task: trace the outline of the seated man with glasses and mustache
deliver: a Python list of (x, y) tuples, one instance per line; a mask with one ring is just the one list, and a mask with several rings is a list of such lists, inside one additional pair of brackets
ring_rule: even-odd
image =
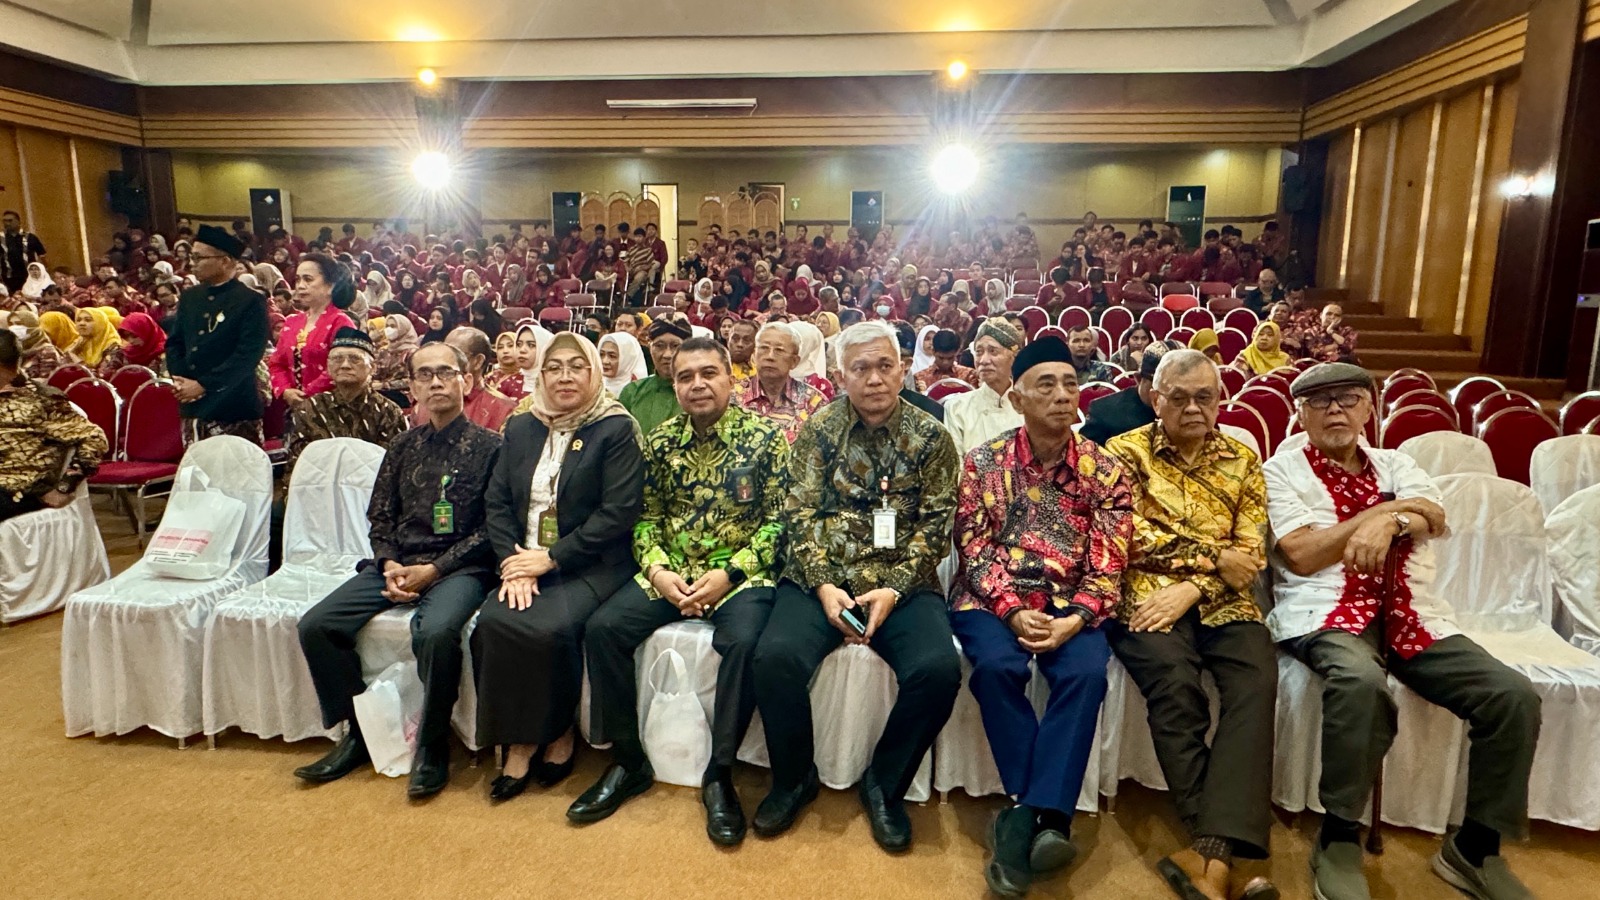
[(355, 640), (368, 620), (394, 605), (417, 604), (411, 624), (413, 649), (424, 688), (423, 709), (408, 794), (419, 799), (438, 793), (448, 783), (450, 714), (458, 695), (463, 660), (462, 631), (497, 579), (486, 522), (486, 490), (500, 452), (501, 437), (467, 420), (463, 414), (464, 374), (470, 362), (458, 348), (442, 342), (423, 346), (410, 357), (412, 393), (428, 411), (430, 420), (393, 439), (378, 471), (368, 510), (373, 557), (360, 564), (356, 575), (301, 617), (300, 639), (328, 728), (344, 722), (350, 726), (343, 740), (321, 760), (296, 770), (296, 776), (315, 784), (337, 780), (370, 760), (353, 712), (353, 698), (366, 690)]

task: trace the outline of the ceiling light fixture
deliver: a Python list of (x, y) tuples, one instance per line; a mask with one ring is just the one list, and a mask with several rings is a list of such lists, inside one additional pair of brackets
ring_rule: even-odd
[(448, 156), (442, 152), (431, 151), (419, 154), (411, 164), (410, 170), (415, 179), (426, 189), (432, 191), (440, 190), (448, 186), (452, 175), (452, 165)]
[(961, 81), (969, 72), (969, 67), (963, 60), (957, 59), (950, 62), (946, 69), (946, 73), (951, 81)]
[(720, 109), (754, 109), (757, 104), (757, 98), (683, 98), (679, 99), (606, 99), (606, 106), (612, 109), (690, 109), (697, 108)]
[(416, 78), (422, 85), (431, 87), (436, 84), (438, 80), (438, 76), (435, 69), (425, 67), (418, 70)]
[(959, 194), (965, 192), (976, 181), (979, 169), (979, 162), (975, 153), (965, 145), (953, 143), (945, 146), (934, 158), (931, 167), (931, 173), (936, 186), (946, 194)]

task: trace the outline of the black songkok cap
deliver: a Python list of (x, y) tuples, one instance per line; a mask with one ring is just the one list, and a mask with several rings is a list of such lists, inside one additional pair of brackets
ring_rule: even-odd
[(341, 327), (335, 334), (331, 345), (334, 349), (345, 347), (359, 349), (375, 357), (375, 347), (371, 338), (368, 333), (358, 328), (350, 327)]
[(199, 228), (195, 240), (208, 245), (236, 259), (241, 257), (245, 249), (242, 243), (228, 231), (214, 225), (202, 224)]
[(1012, 365), (1012, 379), (1019, 380), (1028, 369), (1043, 363), (1058, 362), (1072, 364), (1073, 360), (1071, 352), (1064, 341), (1052, 335), (1033, 341), (1018, 353)]

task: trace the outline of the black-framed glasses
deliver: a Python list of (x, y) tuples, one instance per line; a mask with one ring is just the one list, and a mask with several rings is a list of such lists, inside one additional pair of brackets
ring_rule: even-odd
[(436, 369), (428, 368), (415, 370), (412, 374), (412, 380), (419, 384), (427, 384), (437, 379), (443, 383), (448, 384), (452, 383), (462, 375), (461, 371), (452, 367), (444, 367)]
[(1336, 394), (1320, 394), (1302, 398), (1301, 402), (1303, 405), (1321, 412), (1327, 410), (1335, 403), (1344, 410), (1352, 409), (1359, 405), (1363, 398), (1367, 396), (1366, 392), (1356, 391), (1347, 391)]

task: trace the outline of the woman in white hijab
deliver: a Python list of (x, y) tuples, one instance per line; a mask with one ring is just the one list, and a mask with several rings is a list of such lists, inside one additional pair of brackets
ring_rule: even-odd
[(367, 273), (365, 280), (365, 286), (356, 299), (358, 304), (363, 304), (367, 310), (382, 310), (387, 302), (394, 299), (388, 280), (379, 272), (374, 270)]
[(1007, 311), (1007, 293), (1005, 285), (1000, 279), (992, 278), (985, 282), (984, 288), (985, 314), (989, 316), (1001, 316)]
[(828, 363), (824, 337), (820, 329), (807, 321), (795, 321), (787, 324), (795, 338), (799, 361), (790, 376), (805, 381), (822, 392), (827, 399), (832, 400), (835, 390), (833, 384), (827, 379)]
[(38, 262), (30, 262), (27, 266), (27, 279), (20, 289), (21, 296), (31, 301), (38, 301), (42, 296), (42, 291), (53, 283), (44, 265)]
[(605, 388), (613, 395), (619, 395), (628, 384), (648, 376), (643, 350), (635, 336), (622, 332), (614, 332), (601, 337), (598, 347), (602, 366)]
[(915, 374), (934, 364), (935, 360), (932, 350), (932, 337), (939, 329), (937, 325), (926, 325), (917, 334), (915, 343), (914, 358), (911, 374)]

